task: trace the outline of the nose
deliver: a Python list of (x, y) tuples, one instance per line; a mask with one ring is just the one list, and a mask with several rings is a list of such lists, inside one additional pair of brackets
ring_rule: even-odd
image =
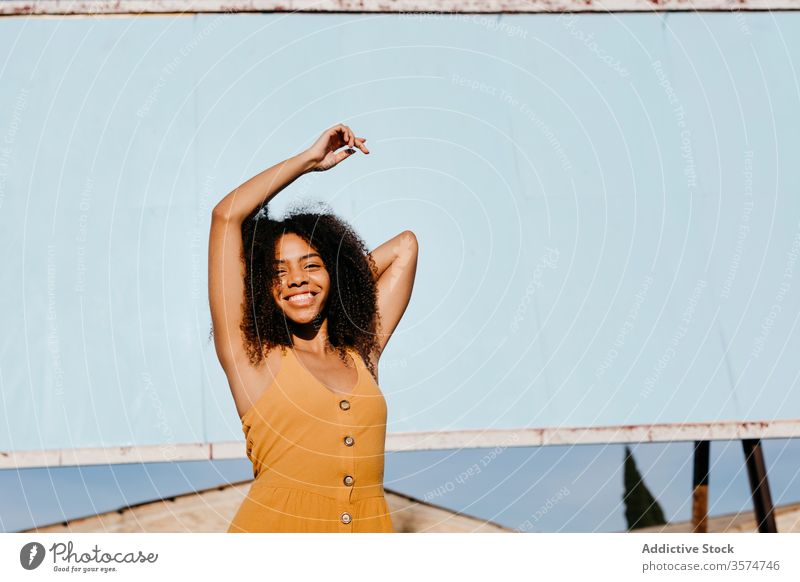
[(303, 269), (293, 267), (289, 267), (287, 275), (287, 286), (292, 287), (292, 286), (297, 287), (303, 284), (306, 280), (306, 275)]

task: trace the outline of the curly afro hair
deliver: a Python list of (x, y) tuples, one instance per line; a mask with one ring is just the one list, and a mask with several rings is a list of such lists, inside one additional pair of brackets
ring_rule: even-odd
[(342, 361), (347, 361), (346, 348), (356, 349), (372, 374), (376, 378), (375, 364), (371, 356), (377, 348), (377, 293), (375, 281), (376, 267), (363, 241), (349, 224), (331, 212), (327, 205), (316, 203), (323, 211), (314, 211), (307, 203), (291, 207), (280, 221), (270, 217), (267, 203), (258, 207), (242, 222), (243, 252), (242, 260), (245, 264), (245, 300), (241, 329), (247, 353), (251, 363), (258, 364), (271, 349), (280, 346), (282, 350), (293, 345), (288, 319), (283, 311), (275, 302), (271, 290), (279, 276), (274, 262), (276, 241), (284, 234), (293, 233), (302, 238), (319, 253), (330, 277), (330, 287), (327, 300), (320, 317), (327, 317), (328, 345), (337, 351)]

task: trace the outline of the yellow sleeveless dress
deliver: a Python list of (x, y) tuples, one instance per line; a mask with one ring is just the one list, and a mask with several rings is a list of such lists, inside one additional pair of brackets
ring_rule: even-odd
[(382, 392), (357, 351), (347, 348), (356, 365), (358, 377), (355, 387), (347, 394), (332, 391), (316, 379), (301, 363), (291, 348), (285, 348), (276, 378), (242, 418), (247, 456), (253, 464), (254, 480), (242, 504), (229, 525), (227, 533), (250, 532), (394, 532), (383, 487), (387, 407)]

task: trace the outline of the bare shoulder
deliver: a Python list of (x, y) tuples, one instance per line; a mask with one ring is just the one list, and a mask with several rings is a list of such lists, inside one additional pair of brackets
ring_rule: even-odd
[(225, 370), (226, 374), (230, 380), (236, 377), (244, 377), (249, 379), (264, 378), (274, 378), (278, 373), (283, 359), (281, 346), (276, 346), (268, 351), (259, 363), (255, 364), (244, 354), (236, 360), (233, 370)]
[(277, 376), (282, 365), (283, 355), (281, 347), (275, 347), (268, 352), (259, 364), (255, 365), (247, 359), (241, 359), (236, 365), (234, 370), (226, 370), (226, 374), (239, 416), (243, 416), (250, 407), (254, 405)]
[(366, 359), (362, 358), (364, 362), (368, 369), (369, 369), (370, 364), (374, 364), (374, 378), (377, 384), (380, 381), (378, 376), (379, 370), (380, 350), (373, 350), (367, 355)]
[(283, 359), (283, 350), (289, 348), (282, 348), (280, 345), (270, 350), (265, 357), (264, 362), (265, 373), (272, 378), (278, 375)]

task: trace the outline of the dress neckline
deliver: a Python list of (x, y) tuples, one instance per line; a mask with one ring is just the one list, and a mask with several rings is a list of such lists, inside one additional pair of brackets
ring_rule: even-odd
[(350, 397), (354, 395), (361, 383), (362, 379), (361, 368), (355, 353), (351, 348), (346, 348), (347, 353), (349, 353), (353, 361), (357, 374), (355, 385), (351, 388), (349, 392), (341, 392), (333, 390), (320, 381), (300, 360), (293, 347), (289, 347), (288, 349), (295, 361), (303, 372), (306, 374), (327, 392), (335, 397), (342, 398)]

